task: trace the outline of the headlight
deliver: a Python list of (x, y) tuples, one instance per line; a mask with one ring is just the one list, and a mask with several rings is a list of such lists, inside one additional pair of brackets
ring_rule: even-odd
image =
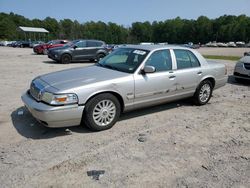
[(78, 98), (76, 94), (54, 94), (46, 92), (45, 91), (42, 95), (42, 96), (41, 100), (49, 104), (54, 105), (61, 105), (74, 104), (78, 103)]

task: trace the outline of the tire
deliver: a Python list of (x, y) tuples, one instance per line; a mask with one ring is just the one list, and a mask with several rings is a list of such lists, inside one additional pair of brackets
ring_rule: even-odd
[(101, 59), (105, 57), (105, 54), (99, 53), (101, 54), (97, 54), (96, 60), (97, 62), (101, 60)]
[(63, 55), (62, 55), (61, 59), (61, 63), (66, 64), (70, 63), (71, 61), (71, 56), (69, 54), (65, 54)]
[(86, 104), (85, 109), (83, 115), (83, 120), (84, 124), (92, 130), (95, 131), (100, 131), (104, 130), (109, 129), (116, 123), (120, 115), (121, 111), (121, 107), (119, 102), (117, 98), (113, 95), (108, 93), (104, 93), (96, 96), (93, 98)]
[(94, 59), (89, 59), (90, 62), (94, 62), (96, 60)]
[(205, 80), (203, 81), (202, 81), (196, 90), (196, 91), (193, 98), (194, 98), (194, 103), (199, 106), (201, 105), (205, 105), (210, 99), (212, 95), (213, 89), (212, 84), (209, 80)]

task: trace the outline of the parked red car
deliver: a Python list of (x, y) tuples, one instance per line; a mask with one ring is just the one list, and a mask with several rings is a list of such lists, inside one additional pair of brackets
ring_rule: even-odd
[(50, 49), (51, 48), (64, 46), (64, 45), (70, 41), (67, 40), (51, 40), (53, 41), (49, 41), (48, 43), (38, 45), (33, 47), (33, 51), (38, 54), (45, 54), (46, 56), (48, 49)]

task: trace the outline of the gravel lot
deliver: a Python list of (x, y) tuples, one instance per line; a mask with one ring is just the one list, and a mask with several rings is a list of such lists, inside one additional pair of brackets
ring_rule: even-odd
[(199, 52), (204, 55), (214, 55), (231, 56), (239, 56), (239, 57), (243, 56), (244, 52), (249, 52), (250, 50), (250, 48), (225, 48), (221, 47), (217, 48), (205, 47), (201, 47), (203, 48), (198, 49)]
[[(225, 61), (219, 61), (227, 65), (229, 78), (226, 86), (215, 91), (210, 101), (207, 105), (199, 107), (195, 106), (188, 100), (180, 101), (124, 114), (119, 121), (112, 129), (101, 132), (92, 132), (81, 126), (68, 128), (50, 129), (42, 126), (25, 110), (20, 98), (21, 94), (26, 91), (32, 79), (38, 75), (68, 68), (86, 66), (91, 63), (85, 62), (65, 65), (52, 63), (46, 56), (33, 54), (31, 49), (17, 49), (5, 47), (0, 47), (0, 80), (1, 90), (0, 95), (1, 99), (0, 104), (0, 187), (146, 187), (249, 187), (250, 183), (250, 87), (249, 83), (239, 84), (234, 82), (232, 72), (235, 62)], [(221, 49), (221, 55), (232, 54), (231, 49)], [(207, 52), (205, 48), (198, 51), (207, 54), (218, 49), (209, 48)], [(243, 54), (244, 49), (239, 52), (239, 56)]]

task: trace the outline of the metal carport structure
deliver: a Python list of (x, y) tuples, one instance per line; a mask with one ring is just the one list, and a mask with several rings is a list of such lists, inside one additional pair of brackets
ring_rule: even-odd
[[(45, 41), (46, 37), (48, 40), (48, 35), (49, 31), (43, 28), (29, 27), (20, 26), (19, 25), (18, 30), (24, 33), (25, 40), (27, 40), (27, 36), (29, 41), (31, 39), (33, 38), (33, 40), (37, 40), (37, 39)], [(46, 36), (47, 34), (47, 38)], [(42, 40), (41, 38), (42, 36)]]

